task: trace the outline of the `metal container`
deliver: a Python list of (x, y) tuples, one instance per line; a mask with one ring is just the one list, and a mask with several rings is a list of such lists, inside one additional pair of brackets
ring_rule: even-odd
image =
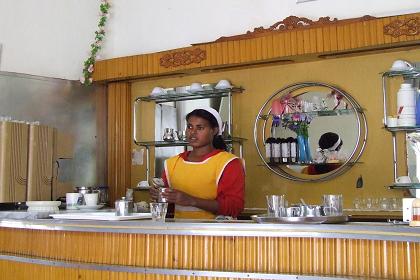
[(116, 216), (127, 216), (132, 215), (133, 211), (133, 201), (127, 200), (126, 197), (122, 197), (121, 200), (116, 200), (115, 203), (115, 210)]
[(75, 191), (83, 195), (87, 193), (91, 193), (94, 192), (94, 187), (82, 186), (78, 187), (75, 187)]
[(108, 204), (109, 200), (108, 191), (108, 186), (98, 186), (94, 188), (94, 191), (97, 191), (99, 193), (99, 197), (98, 202), (100, 204)]

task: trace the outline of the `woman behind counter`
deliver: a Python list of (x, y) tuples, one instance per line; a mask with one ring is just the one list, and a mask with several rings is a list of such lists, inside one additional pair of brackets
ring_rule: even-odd
[[(240, 214), (244, 206), (244, 168), (240, 159), (234, 155), (225, 151), (226, 145), (221, 137), (222, 131), (222, 121), (218, 112), (211, 108), (201, 108), (191, 111), (186, 117), (187, 125), (186, 134), (189, 145), (193, 149), (170, 158), (165, 161), (165, 167), (162, 177), (167, 188), (161, 195), (170, 203), (175, 203), (175, 218), (200, 218), (204, 219), (213, 218), (217, 215), (222, 215), (236, 217)], [(155, 186), (150, 189), (152, 199), (157, 200), (159, 189)]]

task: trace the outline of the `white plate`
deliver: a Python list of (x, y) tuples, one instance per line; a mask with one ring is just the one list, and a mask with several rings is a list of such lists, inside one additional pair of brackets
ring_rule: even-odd
[(99, 205), (95, 205), (89, 206), (91, 205), (87, 206), (89, 205), (79, 205), (75, 206), (78, 208), (76, 209), (85, 210), (96, 210), (101, 208), (105, 206), (101, 204)]
[(151, 214), (149, 213), (133, 213), (132, 215), (128, 216), (116, 216), (114, 212), (92, 212), (88, 213), (71, 213), (55, 214), (51, 214), (50, 216), (56, 219), (60, 219), (83, 220), (96, 220), (117, 221), (127, 220), (146, 219), (151, 219)]

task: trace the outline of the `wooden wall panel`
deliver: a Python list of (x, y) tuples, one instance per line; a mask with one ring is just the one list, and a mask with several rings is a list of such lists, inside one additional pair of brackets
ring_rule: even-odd
[(131, 141), (132, 137), (131, 128), (131, 87), (129, 83), (123, 82), (113, 83), (108, 84), (107, 97), (108, 95), (108, 145), (108, 182), (110, 198), (111, 203), (120, 197), (125, 195), (126, 189), (130, 187), (131, 173)]
[[(384, 26), (399, 20), (403, 21), (412, 18), (417, 18), (420, 22), (420, 13), (380, 18), (338, 21), (337, 23), (319, 24), (305, 28), (280, 31), (276, 30), (245, 39), (233, 39), (228, 41), (199, 44), (191, 47), (155, 53), (110, 59), (96, 62), (94, 76), (94, 81), (104, 81), (127, 80), (139, 78), (157, 76), (174, 72), (193, 72), (205, 68), (215, 68), (238, 64), (257, 64), (262, 61), (284, 60), (289, 59), (303, 61), (307, 58), (312, 60), (320, 55), (336, 51), (342, 51), (348, 53), (363, 50), (367, 51), (385, 47), (400, 47), (406, 45), (420, 44), (420, 31), (415, 35), (402, 35), (394, 37), (390, 35), (384, 34)], [(160, 60), (164, 55), (177, 53), (182, 54), (186, 51), (191, 51), (198, 48), (206, 52), (206, 58), (198, 62), (188, 62), (184, 64), (166, 67), (160, 66)]]
[[(385, 279), (420, 279), (420, 243), (409, 242), (345, 239), (278, 237), (251, 237), (197, 236), (114, 233), (68, 232), (0, 228), (0, 250), (2, 254), (20, 255), (61, 261), (159, 268), (228, 271), (251, 273), (274, 273), (366, 277)], [(33, 240), (43, 240), (43, 242), (33, 242)]]

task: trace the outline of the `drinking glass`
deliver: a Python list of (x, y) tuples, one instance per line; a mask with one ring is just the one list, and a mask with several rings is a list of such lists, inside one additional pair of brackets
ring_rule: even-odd
[(323, 200), (324, 212), (326, 216), (341, 216), (343, 213), (343, 199), (341, 194), (325, 194), (327, 195), (323, 195)]
[(168, 203), (158, 202), (153, 202), (151, 203), (150, 204), (150, 211), (152, 216), (152, 220), (158, 222), (165, 222), (165, 219), (167, 211)]
[(284, 211), (284, 209), (283, 211), (285, 205), (284, 202), (284, 195), (268, 195), (266, 196), (267, 204), (267, 212), (268, 216), (275, 217), (281, 217)]

